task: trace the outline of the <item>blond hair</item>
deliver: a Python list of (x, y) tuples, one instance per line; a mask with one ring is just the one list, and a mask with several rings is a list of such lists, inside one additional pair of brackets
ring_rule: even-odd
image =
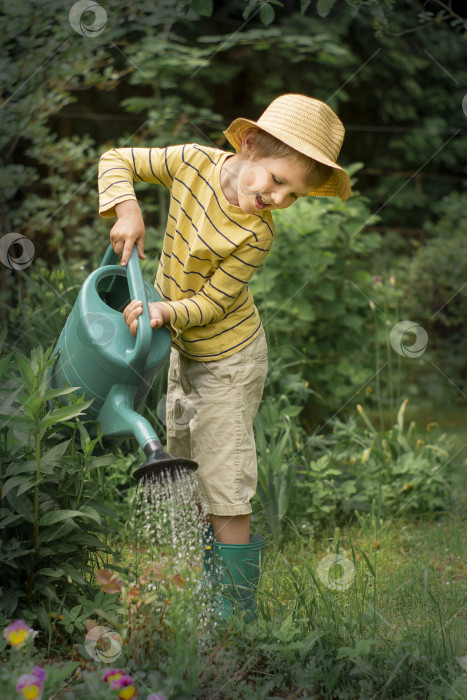
[(258, 128), (253, 128), (247, 132), (251, 133), (254, 151), (256, 156), (261, 157), (281, 158), (290, 157), (296, 158), (305, 168), (305, 176), (306, 184), (312, 189), (319, 189), (324, 186), (331, 176), (333, 172), (332, 168), (303, 154), (289, 146), (270, 134)]

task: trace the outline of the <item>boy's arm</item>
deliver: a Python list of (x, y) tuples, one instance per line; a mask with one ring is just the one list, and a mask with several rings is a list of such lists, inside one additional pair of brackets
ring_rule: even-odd
[(111, 231), (111, 242), (116, 253), (122, 254), (122, 264), (126, 264), (136, 242), (140, 257), (144, 259), (144, 240), (145, 232), (142, 214), (136, 199), (133, 185), (133, 181), (143, 181), (171, 187), (173, 175), (183, 161), (183, 146), (174, 146), (165, 148), (129, 148), (113, 149), (103, 154), (99, 162), (98, 188), (99, 192), (100, 215), (104, 217), (118, 216), (118, 220)]

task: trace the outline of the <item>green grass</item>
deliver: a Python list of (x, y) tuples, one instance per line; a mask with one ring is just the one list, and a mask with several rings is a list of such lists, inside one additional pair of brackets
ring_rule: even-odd
[[(465, 523), (448, 516), (439, 521), (397, 522), (377, 523), (375, 518), (366, 515), (358, 524), (340, 532), (324, 533), (315, 541), (302, 535), (282, 548), (282, 552), (271, 551), (267, 560), (260, 599), (270, 630), (280, 630), (279, 622), (292, 615), (293, 629), (301, 631), (292, 639), (297, 645), (297, 655), (288, 665), (288, 679), (296, 693), (286, 697), (304, 697), (299, 693), (304, 689), (315, 698), (465, 698), (467, 690), (461, 668), (455, 658), (467, 655), (467, 542), (465, 536)], [(320, 561), (328, 554), (337, 551), (356, 567), (352, 584), (345, 590), (333, 590), (326, 586), (316, 573)], [(309, 652), (303, 655), (297, 642), (314, 630), (319, 636)], [(337, 563), (329, 572), (339, 579), (343, 572)]]
[[(268, 544), (258, 599), (261, 612), (257, 624), (245, 626), (239, 618), (213, 635), (200, 633), (195, 587), (188, 585), (186, 591), (165, 588), (160, 603), (166, 595), (168, 607), (161, 615), (160, 606), (135, 607), (133, 615), (141, 615), (140, 625), (134, 617), (132, 625), (152, 633), (132, 642), (138, 648), (137, 661), (129, 646), (117, 663), (135, 678), (142, 698), (146, 689), (158, 689), (170, 700), (201, 698), (208, 700), (258, 700), (265, 698), (324, 700), (385, 700), (396, 697), (411, 700), (461, 700), (467, 696), (467, 678), (455, 657), (467, 656), (467, 561), (466, 520), (447, 515), (438, 520), (396, 521), (381, 522), (368, 513), (346, 529), (320, 532), (315, 538), (309, 531), (288, 530), (288, 540), (279, 548)], [(85, 686), (75, 695), (71, 690), (77, 681), (70, 681), (69, 690), (53, 696), (58, 700), (95, 697), (93, 687), (102, 689), (102, 665), (83, 658)], [(319, 575), (321, 560), (331, 553), (339, 553), (354, 570), (345, 589), (333, 588), (344, 571), (339, 563), (330, 568), (327, 578)], [(137, 566), (135, 548), (128, 544), (122, 546), (121, 566), (130, 572)], [(57, 659), (52, 647), (50, 662)]]
[[(467, 697), (467, 677), (456, 659), (467, 655), (467, 542), (465, 536), (466, 521), (447, 515), (438, 520), (394, 521), (379, 522), (374, 516), (364, 515), (357, 523), (344, 529), (320, 533), (314, 538), (307, 532), (289, 531), (289, 538), (280, 548), (268, 545), (258, 598), (261, 614), (257, 625), (244, 626), (240, 620), (221, 635), (214, 646), (203, 651), (191, 648), (192, 660), (188, 666), (199, 670), (197, 697), (231, 700), (255, 698), (285, 698), (381, 700), (387, 698), (457, 700)], [(343, 572), (338, 563), (333, 566), (324, 582), (318, 573), (321, 559), (334, 552), (341, 554), (356, 571), (347, 589), (334, 589), (327, 584), (338, 581)], [(180, 629), (174, 633), (183, 647), (183, 633)], [(128, 562), (134, 555), (127, 549)]]

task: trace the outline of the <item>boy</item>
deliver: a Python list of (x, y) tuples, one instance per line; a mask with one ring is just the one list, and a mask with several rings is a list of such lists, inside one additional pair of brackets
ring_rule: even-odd
[[(164, 148), (122, 148), (106, 152), (99, 162), (100, 215), (119, 217), (109, 234), (115, 252), (121, 255), (125, 266), (136, 243), (140, 257), (144, 258), (144, 223), (133, 189), (133, 180), (165, 185), (170, 191), (170, 207), (160, 262), (155, 285), (164, 301), (149, 304), (152, 328), (168, 325), (173, 337), (168, 384), (167, 451), (199, 462), (197, 474), (215, 532), (215, 549), (229, 569), (229, 557), (235, 558), (235, 566), (249, 583), (249, 592), (241, 606), (254, 611), (254, 589), (258, 578), (252, 573), (251, 561), (259, 561), (265, 538), (249, 536), (250, 501), (256, 490), (256, 454), (252, 424), (260, 402), (267, 371), (267, 347), (264, 332), (247, 283), (269, 251), (275, 236), (271, 210), (287, 208), (301, 196), (339, 196), (344, 202), (350, 195), (350, 179), (336, 162), (345, 132), (342, 123), (326, 103), (302, 95), (290, 94), (275, 99), (256, 122), (241, 118), (235, 120), (224, 133), (237, 153), (192, 144)], [(142, 302), (133, 300), (123, 313), (132, 335), (136, 333)], [(188, 428), (177, 429), (175, 409), (188, 403), (195, 409)]]

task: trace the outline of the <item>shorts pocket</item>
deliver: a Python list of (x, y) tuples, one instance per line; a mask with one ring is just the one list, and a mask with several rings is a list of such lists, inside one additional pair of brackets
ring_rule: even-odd
[(267, 364), (268, 360), (268, 352), (267, 347), (266, 349), (251, 356), (251, 359), (254, 364), (262, 364), (266, 362)]
[(203, 362), (202, 364), (206, 371), (216, 380), (226, 385), (231, 386), (241, 383), (243, 376), (243, 371), (244, 365), (240, 356), (240, 352), (235, 354), (221, 360), (207, 362)]
[(253, 342), (252, 347), (253, 351), (250, 356), (251, 361), (256, 364), (262, 364), (268, 361), (268, 348), (266, 339), (265, 334), (262, 328), (259, 337)]

